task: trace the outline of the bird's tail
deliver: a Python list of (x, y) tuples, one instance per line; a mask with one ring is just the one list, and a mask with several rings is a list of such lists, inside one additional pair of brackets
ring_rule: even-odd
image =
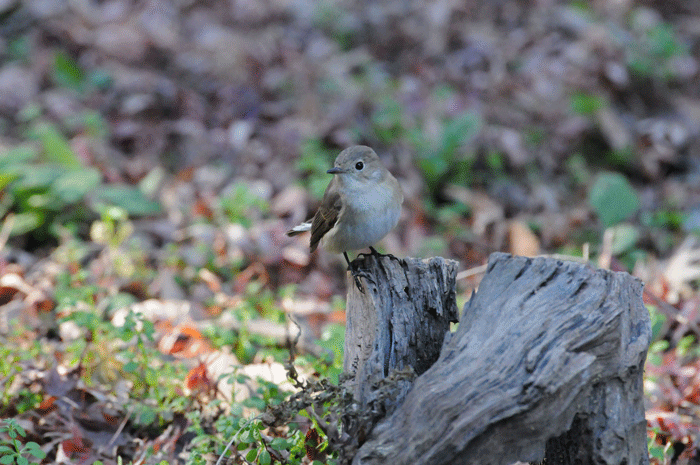
[(310, 222), (305, 222), (290, 229), (286, 234), (289, 236), (294, 236), (310, 230), (311, 228), (312, 223)]

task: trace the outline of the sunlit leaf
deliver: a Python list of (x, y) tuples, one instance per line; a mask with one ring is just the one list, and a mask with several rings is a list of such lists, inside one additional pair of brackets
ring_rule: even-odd
[(107, 185), (99, 189), (96, 193), (96, 200), (109, 204), (120, 207), (127, 211), (131, 216), (145, 216), (158, 214), (161, 210), (160, 204), (146, 197), (138, 188), (121, 185)]
[(601, 221), (605, 227), (609, 227), (627, 219), (635, 213), (639, 207), (639, 198), (629, 182), (623, 175), (616, 173), (602, 173), (598, 178), (589, 191), (589, 204), (596, 212)]
[(17, 171), (20, 177), (15, 185), (13, 185), (13, 190), (19, 192), (37, 189), (48, 189), (51, 184), (66, 171), (61, 166), (41, 165), (25, 165), (18, 167)]
[(0, 153), (0, 168), (13, 166), (22, 163), (28, 162), (33, 160), (37, 157), (38, 153), (37, 147), (33, 144), (21, 144), (23, 145), (18, 145)]
[(51, 192), (68, 204), (75, 203), (82, 199), (86, 194), (94, 189), (99, 185), (101, 178), (99, 171), (93, 168), (79, 169), (81, 170), (67, 172), (54, 181), (51, 187)]
[(582, 115), (591, 115), (604, 106), (604, 102), (600, 97), (582, 92), (577, 92), (572, 95), (570, 101), (570, 105), (573, 112)]
[(66, 87), (80, 92), (83, 89), (85, 81), (85, 74), (84, 72), (73, 59), (64, 52), (58, 52), (55, 56), (52, 76), (55, 82), (60, 86)]
[(33, 126), (32, 135), (40, 141), (44, 150), (44, 155), (47, 160), (54, 162), (66, 167), (75, 169), (81, 167), (81, 163), (72, 150), (67, 140), (64, 135), (60, 133), (54, 125), (47, 123), (40, 123)]
[(11, 236), (24, 234), (37, 228), (43, 224), (45, 219), (44, 214), (36, 211), (30, 211), (28, 212), (19, 213), (14, 216), (13, 225), (11, 232)]
[(628, 251), (635, 245), (640, 236), (638, 229), (634, 226), (630, 224), (619, 224), (612, 227), (613, 237), (611, 251), (613, 255), (618, 255)]

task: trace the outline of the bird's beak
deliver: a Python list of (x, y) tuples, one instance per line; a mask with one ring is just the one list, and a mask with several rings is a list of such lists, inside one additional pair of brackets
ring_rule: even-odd
[(345, 171), (341, 168), (337, 167), (334, 167), (328, 170), (327, 171), (328, 174), (335, 174), (342, 173)]

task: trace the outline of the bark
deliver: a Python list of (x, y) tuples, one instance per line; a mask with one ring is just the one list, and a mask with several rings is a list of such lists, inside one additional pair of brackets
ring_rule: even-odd
[[(518, 461), (539, 461), (547, 454), (547, 465), (580, 463), (609, 464), (648, 464), (641, 374), (651, 336), (649, 315), (641, 300), (642, 283), (626, 273), (614, 273), (571, 262), (543, 258), (531, 259), (494, 253), (478, 291), (465, 306), (457, 331), (448, 337), (436, 362), (413, 381), (401, 386), (405, 396), (387, 409), (388, 414), (373, 430), (356, 455), (352, 464), (508, 464)], [(422, 371), (431, 357), (418, 356), (423, 346), (435, 346), (445, 325), (427, 330), (428, 339), (424, 341), (425, 327), (436, 323), (404, 316), (404, 308), (376, 301), (376, 296), (400, 296), (402, 302), (418, 302), (425, 318), (447, 315), (445, 295), (454, 295), (454, 289), (445, 288), (444, 273), (429, 274), (438, 284), (427, 285), (428, 273), (406, 273), (406, 279), (397, 277), (394, 264), (389, 275), (370, 273), (381, 292), (368, 294), (362, 299), (373, 299), (377, 313), (361, 304), (356, 293), (349, 294), (346, 342), (346, 371), (354, 368), (358, 399), (372, 401), (372, 383), (392, 369), (414, 363)], [(413, 289), (431, 289), (428, 298)], [(382, 333), (388, 328), (394, 331), (390, 337)]]
[(412, 258), (400, 259), (390, 256), (362, 255), (352, 263), (361, 271), (364, 293), (359, 291), (352, 278), (348, 278), (348, 297), (346, 313), (346, 333), (344, 359), (344, 372), (352, 376), (347, 384), (365, 414), (361, 422), (345, 418), (346, 431), (362, 440), (379, 419), (393, 412), (403, 401), (415, 376), (423, 373), (438, 359), (445, 336), (449, 331), (450, 323), (457, 321), (458, 311), (456, 303), (455, 284), (457, 262), (440, 258), (424, 260)]

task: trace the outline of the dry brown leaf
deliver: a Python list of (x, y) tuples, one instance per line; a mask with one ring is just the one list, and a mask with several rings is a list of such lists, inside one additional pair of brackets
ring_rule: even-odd
[(540, 253), (540, 245), (538, 237), (534, 234), (527, 224), (518, 220), (509, 221), (508, 229), (510, 249), (510, 254), (533, 257)]
[(692, 290), (689, 285), (692, 282), (700, 279), (700, 245), (694, 236), (688, 236), (669, 259), (662, 273), (670, 288), (667, 301), (672, 304), (678, 302), (679, 298), (691, 294)]

